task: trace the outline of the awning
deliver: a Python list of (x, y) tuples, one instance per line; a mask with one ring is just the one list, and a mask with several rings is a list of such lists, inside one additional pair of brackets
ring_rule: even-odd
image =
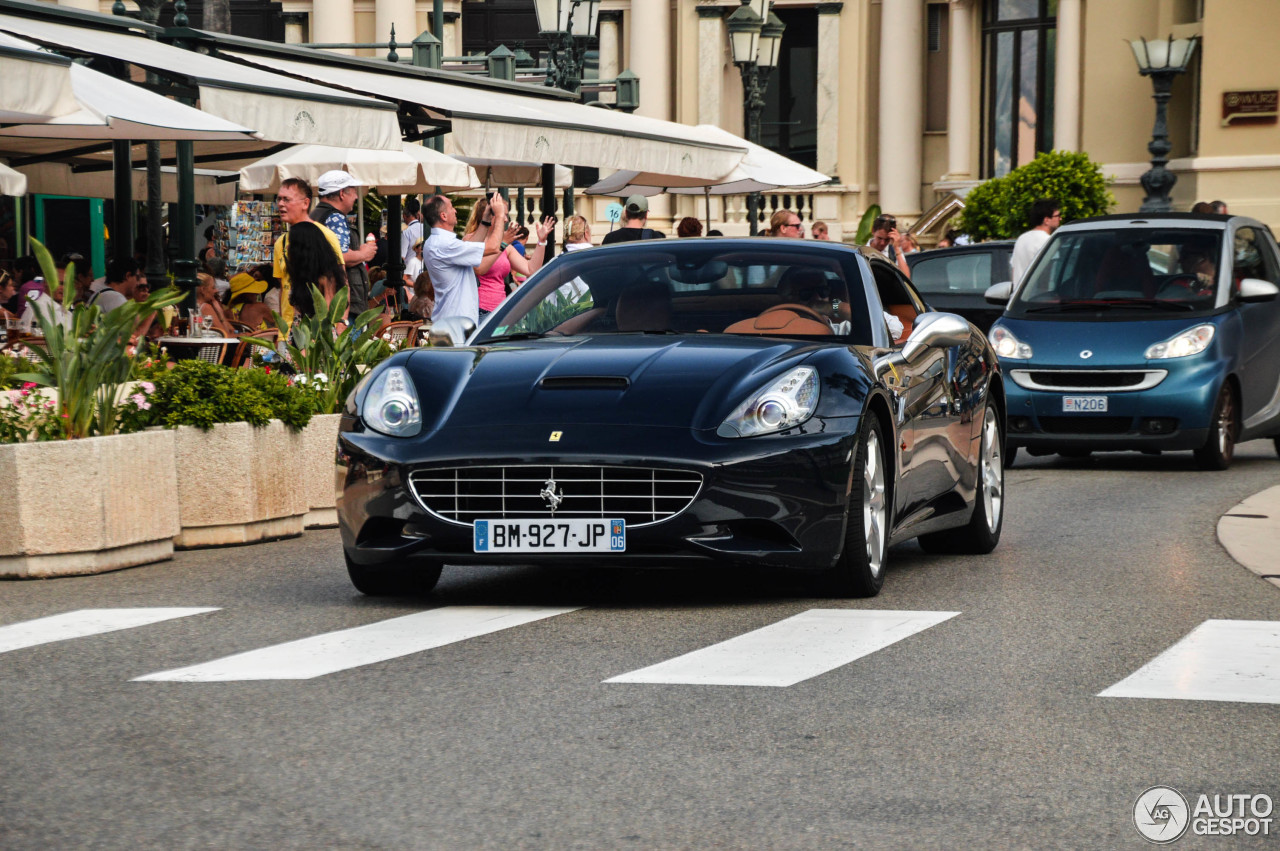
[(510, 87), (501, 90), (442, 79), (442, 74), (372, 62), (361, 63), (348, 59), (334, 64), (290, 58), (264, 52), (222, 51), (245, 62), (333, 86), (421, 106), (432, 117), (451, 121), (452, 154), (472, 158), (628, 169), (693, 177), (714, 177), (728, 173), (743, 158), (745, 147), (710, 139), (691, 126), (550, 98), (518, 93)]
[(0, 194), (4, 195), (15, 196), (25, 195), (27, 191), (28, 181), (26, 176), (4, 165), (0, 165)]
[(140, 87), (74, 63), (69, 70), (73, 93), (79, 108), (74, 112), (39, 123), (0, 127), (0, 150), (19, 150), (23, 146), (11, 139), (32, 138), (83, 142), (87, 140), (125, 140), (258, 141), (258, 135), (248, 128), (158, 95)]
[(288, 78), (158, 42), (121, 27), (119, 18), (82, 13), (87, 23), (101, 17), (103, 27), (78, 26), (7, 14), (0, 15), (0, 30), (84, 54), (116, 58), (154, 71), (168, 78), (181, 79), (196, 87), (201, 110), (255, 130), (263, 138), (277, 142), (330, 144), (347, 147), (399, 149), (401, 137), (394, 104)]
[[(79, 197), (113, 199), (115, 194), (114, 176), (112, 170), (76, 171), (69, 164), (48, 162), (21, 167), (20, 175), (27, 181), (29, 193)], [(236, 173), (195, 169), (194, 174), (194, 204), (227, 206), (236, 202)], [(168, 203), (179, 203), (177, 172), (174, 167), (161, 168), (161, 200)], [(146, 199), (146, 169), (132, 169), (132, 198)]]
[(0, 33), (0, 112), (0, 123), (35, 121), (43, 121), (75, 111), (77, 106), (71, 90), (70, 60), (42, 51), (38, 45)]
[(305, 179), (314, 186), (321, 175), (329, 170), (344, 169), (364, 187), (375, 187), (385, 194), (413, 194), (433, 191), (436, 185), (447, 191), (480, 187), (475, 171), (464, 162), (421, 145), (403, 143), (400, 151), (341, 148), (317, 145), (297, 145), (240, 168), (241, 190), (248, 193), (275, 192), (283, 179), (294, 177)]
[[(515, 188), (542, 187), (542, 165), (537, 163), (494, 160), (459, 155), (458, 159), (471, 165), (476, 171), (480, 184), (486, 188), (500, 187)], [(554, 182), (556, 188), (569, 188), (573, 186), (573, 169), (556, 164)]]
[(785, 188), (790, 189), (810, 188), (828, 183), (829, 177), (761, 146), (746, 141), (718, 127), (700, 124), (696, 129), (711, 138), (721, 138), (727, 142), (734, 141), (747, 147), (747, 154), (733, 170), (716, 178), (703, 180), (675, 175), (627, 170), (618, 171), (585, 190), (587, 194), (626, 196), (637, 194), (649, 196), (662, 193), (726, 195), (768, 191)]

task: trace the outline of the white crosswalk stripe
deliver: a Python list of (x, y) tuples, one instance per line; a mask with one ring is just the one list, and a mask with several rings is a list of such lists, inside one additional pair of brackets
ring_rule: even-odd
[(786, 687), (817, 676), (861, 658), (960, 614), (953, 612), (814, 609), (734, 638), (655, 665), (605, 680), (610, 683), (733, 685)]
[(456, 606), (436, 609), (233, 655), (205, 663), (138, 677), (134, 681), (212, 682), (219, 681), (309, 679), (352, 668), (397, 658), (547, 618), (575, 611), (581, 608)]
[(1100, 697), (1117, 697), (1217, 701), (1280, 704), (1280, 621), (1206, 620), (1205, 621), (1185, 637), (1127, 678), (1099, 693)]
[(60, 641), (138, 627), (169, 620), (219, 610), (215, 608), (202, 607), (198, 608), (145, 608), (83, 609), (0, 627), (0, 653)]

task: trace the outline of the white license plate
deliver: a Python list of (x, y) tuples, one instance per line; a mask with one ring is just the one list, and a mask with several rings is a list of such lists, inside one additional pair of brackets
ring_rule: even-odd
[(584, 519), (497, 519), (473, 521), (474, 553), (571, 553), (624, 552), (626, 548), (625, 520), (621, 519), (594, 520)]
[(1063, 413), (1099, 413), (1108, 411), (1108, 396), (1063, 396)]

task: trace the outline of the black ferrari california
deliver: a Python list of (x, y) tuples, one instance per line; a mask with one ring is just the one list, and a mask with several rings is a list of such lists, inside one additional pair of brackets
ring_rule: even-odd
[(635, 242), (568, 253), (545, 265), (475, 329), (458, 317), (436, 321), (432, 347), (401, 351), (370, 372), (347, 401), (338, 442), (340, 528), (350, 579), (365, 594), (422, 593), (435, 586), (443, 565), (529, 564), (733, 568), (764, 566), (809, 571), (824, 594), (871, 597), (881, 589), (889, 546), (915, 537), (930, 552), (987, 553), (998, 544), (1003, 520), (1005, 400), (999, 363), (982, 332), (956, 315), (930, 312), (908, 281), (876, 253), (838, 244), (784, 240), (694, 239)]

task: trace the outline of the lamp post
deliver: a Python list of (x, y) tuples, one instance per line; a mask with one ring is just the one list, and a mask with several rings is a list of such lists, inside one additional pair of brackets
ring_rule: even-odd
[[(785, 27), (777, 16), (770, 10), (771, 0), (742, 0), (742, 5), (731, 14), (726, 21), (733, 61), (740, 71), (743, 85), (745, 138), (756, 145), (761, 143), (761, 116), (765, 103), (764, 95), (767, 89), (769, 76), (778, 63), (781, 40)], [(753, 236), (758, 235), (758, 222), (761, 197), (760, 193), (749, 193), (748, 198), (749, 233)]]
[(1196, 46), (1196, 38), (1175, 39), (1171, 36), (1166, 40), (1147, 41), (1144, 37), (1130, 43), (1141, 74), (1151, 78), (1154, 91), (1153, 98), (1156, 103), (1156, 115), (1151, 141), (1148, 145), (1152, 167), (1141, 176), (1140, 181), (1147, 194), (1140, 208), (1140, 212), (1166, 212), (1172, 210), (1170, 193), (1178, 178), (1165, 168), (1171, 148), (1168, 135), (1167, 108), (1174, 79), (1186, 71)]
[(595, 37), (598, 20), (600, 0), (534, 0), (540, 33), (547, 37), (549, 52), (546, 85), (574, 92), (580, 90), (586, 45)]

